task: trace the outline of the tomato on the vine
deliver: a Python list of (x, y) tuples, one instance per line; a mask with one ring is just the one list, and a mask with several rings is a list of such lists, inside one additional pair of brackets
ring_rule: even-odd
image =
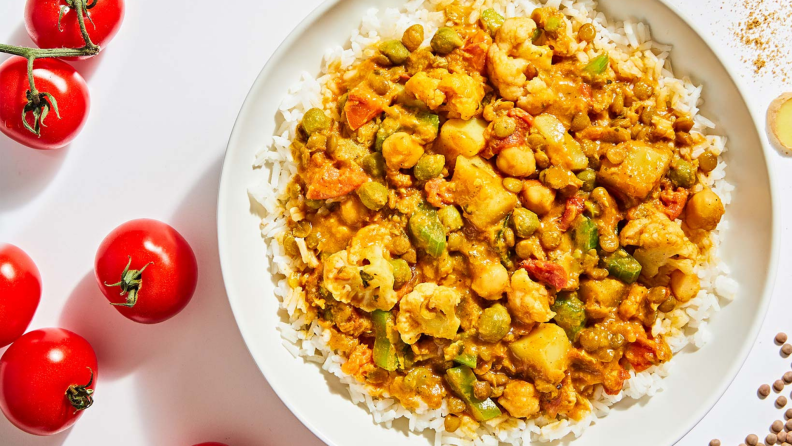
[(11, 345), (0, 359), (0, 409), (13, 424), (22, 430), (35, 435), (53, 435), (70, 427), (93, 402), (93, 395), (98, 375), (98, 364), (94, 350), (84, 338), (68, 330), (56, 328), (48, 328), (28, 332)]
[(150, 324), (162, 322), (178, 314), (190, 301), (197, 285), (197, 261), (191, 248), (183, 236), (167, 224), (152, 219), (137, 219), (123, 224), (111, 232), (101, 243), (95, 258), (95, 275), (103, 294), (120, 313), (133, 321)]
[(40, 301), (42, 287), (40, 274), (33, 260), (21, 249), (13, 245), (0, 243), (0, 348), (10, 344), (21, 336), (30, 324)]
[[(47, 150), (60, 148), (69, 144), (78, 134), (86, 122), (90, 106), (90, 101), (88, 87), (83, 77), (68, 64), (56, 59), (36, 59), (33, 66), (33, 76), (37, 91), (41, 93), (38, 100), (47, 107), (40, 118), (40, 128), (33, 110), (27, 110), (30, 88), (28, 81), (27, 60), (21, 57), (14, 56), (0, 64), (0, 131), (16, 141), (33, 148)], [(23, 116), (30, 128), (41, 130), (39, 137), (23, 125)]]
[[(85, 44), (78, 22), (77, 11), (67, 0), (28, 0), (25, 9), (25, 23), (28, 33), (39, 48), (82, 48)], [(124, 16), (124, 0), (86, 0), (87, 8), (87, 14), (83, 15), (87, 32), (92, 42), (103, 48), (109, 43), (119, 30)], [(86, 57), (77, 57), (76, 59), (83, 59)]]

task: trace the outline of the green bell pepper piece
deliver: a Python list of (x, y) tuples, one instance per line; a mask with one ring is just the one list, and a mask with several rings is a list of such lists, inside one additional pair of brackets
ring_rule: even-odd
[(437, 211), (430, 207), (426, 207), (418, 210), (410, 217), (408, 225), (416, 246), (423, 249), (430, 255), (434, 257), (438, 257), (446, 250), (446, 236), (445, 229), (439, 218)]
[(474, 397), (473, 386), (477, 379), (470, 367), (463, 365), (446, 370), (446, 379), (453, 391), (466, 402), (471, 414), (478, 421), (484, 421), (501, 416), (501, 411), (489, 397), (485, 400), (480, 400)]
[(609, 65), (609, 56), (606, 52), (591, 61), (583, 70), (592, 75), (597, 75), (601, 74), (605, 72)]
[(609, 274), (625, 283), (630, 284), (634, 283), (638, 278), (642, 269), (642, 265), (632, 256), (623, 249), (619, 249), (604, 260), (606, 269), (608, 270)]
[(583, 302), (579, 300), (576, 292), (563, 292), (558, 294), (555, 303), (551, 306), (551, 310), (556, 313), (554, 320), (559, 327), (563, 328), (571, 342), (575, 342), (577, 339), (581, 330), (585, 327), (586, 321), (585, 306)]
[(375, 339), (373, 353), (373, 358), (374, 362), (377, 366), (389, 371), (395, 371), (399, 366), (399, 362), (397, 354), (397, 347), (391, 341), (388, 335), (388, 326), (393, 326), (394, 320), (393, 316), (389, 311), (375, 310), (371, 315), (372, 320), (375, 332)]
[(458, 364), (470, 367), (471, 368), (475, 368), (477, 365), (477, 355), (469, 353), (463, 353), (456, 356), (456, 357), (452, 360)]
[(597, 248), (599, 244), (599, 238), (598, 229), (595, 223), (590, 219), (584, 216), (580, 216), (575, 222), (573, 229), (573, 235), (576, 246), (581, 249), (584, 253)]

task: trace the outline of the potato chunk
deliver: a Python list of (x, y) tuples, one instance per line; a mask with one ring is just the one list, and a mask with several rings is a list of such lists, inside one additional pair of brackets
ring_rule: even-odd
[(503, 187), (501, 177), (495, 173), (489, 164), (478, 156), (471, 159), (464, 157), (458, 157), (452, 182), (455, 188), (454, 196), (455, 202), (461, 206), (467, 219), (480, 230), (484, 231), (503, 220), (516, 206), (517, 198), (514, 194), (510, 193)]
[(546, 383), (558, 384), (564, 379), (566, 370), (569, 364), (568, 355), (571, 345), (566, 334), (562, 328), (554, 324), (542, 323), (528, 335), (509, 345), (510, 349), (515, 356), (520, 359), (527, 368), (528, 373), (534, 380)]
[(651, 146), (645, 143), (637, 141), (629, 141), (619, 145), (628, 154), (621, 164), (615, 164), (606, 159), (602, 160), (602, 165), (597, 177), (597, 181), (609, 189), (618, 192), (622, 197), (640, 201), (646, 198), (649, 193), (659, 182), (668, 169), (671, 159), (671, 153), (669, 149), (661, 146)]
[(572, 136), (567, 133), (566, 129), (559, 119), (552, 115), (548, 114), (541, 114), (535, 118), (534, 124), (538, 131), (544, 136), (548, 143), (546, 151), (549, 158), (553, 165), (563, 167), (572, 171), (577, 171), (585, 169), (588, 165), (588, 160), (583, 151), (580, 145)]
[(460, 155), (470, 158), (475, 156), (485, 148), (486, 142), (484, 135), (487, 126), (486, 122), (480, 119), (463, 120), (461, 119), (448, 119), (441, 128), (439, 137), (438, 152), (444, 155), (452, 162)]

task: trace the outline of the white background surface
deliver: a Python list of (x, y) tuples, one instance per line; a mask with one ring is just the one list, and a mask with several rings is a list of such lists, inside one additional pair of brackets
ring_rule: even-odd
[[(127, 17), (118, 36), (101, 56), (75, 66), (89, 81), (92, 97), (91, 118), (79, 138), (68, 148), (53, 152), (35, 152), (0, 136), (0, 239), (20, 246), (36, 260), (44, 281), (44, 296), (30, 329), (53, 326), (71, 329), (89, 339), (99, 356), (100, 374), (95, 404), (71, 430), (53, 437), (37, 438), (19, 432), (0, 415), (0, 445), (141, 445), (186, 446), (205, 441), (222, 441), (234, 446), (317, 445), (321, 444), (279, 401), (252, 361), (235, 324), (223, 287), (217, 255), (215, 205), (222, 158), (234, 120), (247, 92), (262, 66), (289, 32), (320, 0), (236, 0), (227, 3), (201, 0), (127, 1)], [(103, 237), (121, 222), (140, 217), (156, 218), (172, 224), (189, 240), (199, 260), (199, 287), (191, 304), (178, 317), (157, 326), (138, 325), (122, 317), (106, 303), (94, 281), (92, 267), (95, 250)], [(768, 154), (775, 174), (776, 211), (781, 213), (781, 257), (773, 300), (767, 320), (749, 360), (716, 408), (679, 444), (704, 445), (717, 436), (726, 444), (738, 444), (749, 432), (764, 437), (771, 422), (784, 414), (772, 406), (775, 395), (762, 402), (754, 394), (760, 383), (771, 383), (789, 369), (792, 358), (781, 358), (771, 339), (780, 330), (792, 331), (792, 306), (786, 290), (792, 286), (788, 220), (792, 215), (784, 201), (792, 190), (792, 161), (771, 149)], [(729, 24), (739, 19), (729, 4), (740, 1), (672, 0), (730, 55), (729, 66), (742, 67), (737, 79), (749, 92), (749, 104), (763, 125), (766, 106), (779, 93), (792, 88), (772, 78), (755, 78), (730, 46)], [(22, 23), (24, 0), (7, 0), (0, 3), (0, 40), (23, 45), (31, 45)], [(653, 444), (648, 431), (646, 444)]]

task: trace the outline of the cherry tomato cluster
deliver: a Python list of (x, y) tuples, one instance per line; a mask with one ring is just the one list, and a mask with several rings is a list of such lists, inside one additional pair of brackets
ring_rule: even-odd
[[(93, 395), (99, 374), (99, 367), (96, 355), (89, 342), (77, 334), (61, 328), (45, 328), (23, 333), (28, 328), (40, 301), (42, 290), (41, 276), (34, 262), (24, 251), (10, 244), (2, 244), (0, 248), (0, 348), (12, 344), (0, 359), (0, 409), (15, 426), (33, 435), (52, 435), (69, 428), (93, 402)], [(97, 250), (94, 269), (98, 286), (109, 302), (124, 316), (139, 323), (150, 324), (162, 322), (178, 314), (190, 301), (197, 285), (197, 262), (193, 251), (183, 236), (167, 224), (152, 219), (138, 219), (122, 224), (106, 237)]]
[(36, 149), (49, 150), (64, 147), (74, 140), (86, 123), (90, 107), (90, 97), (86, 81), (72, 66), (62, 60), (81, 60), (97, 54), (118, 32), (124, 16), (124, 0), (27, 0), (25, 12), (25, 24), (29, 35), (39, 48), (23, 48), (0, 44), (0, 51), (16, 55), (0, 64), (0, 131), (17, 142)]
[[(26, 48), (0, 44), (0, 51), (14, 55), (0, 65), (0, 132), (25, 145), (42, 150), (57, 149), (70, 143), (85, 125), (90, 105), (88, 86), (81, 75), (64, 60), (79, 60), (96, 55), (118, 33), (124, 14), (124, 0), (27, 0), (25, 15), (26, 29), (38, 48)], [(0, 243), (0, 349), (10, 345), (0, 359), (0, 409), (12, 424), (30, 434), (44, 436), (59, 433), (73, 425), (85, 410), (91, 407), (99, 375), (98, 359), (90, 343), (78, 334), (61, 328), (44, 328), (27, 332), (42, 297), (42, 277), (34, 261), (19, 247)], [(111, 305), (129, 320), (144, 324), (154, 324), (173, 318), (190, 302), (196, 288), (198, 269), (195, 255), (185, 238), (172, 227), (156, 220), (140, 219), (121, 224), (106, 237), (97, 250), (94, 267), (97, 284)], [(228, 446), (221, 443), (204, 443), (196, 446)]]

